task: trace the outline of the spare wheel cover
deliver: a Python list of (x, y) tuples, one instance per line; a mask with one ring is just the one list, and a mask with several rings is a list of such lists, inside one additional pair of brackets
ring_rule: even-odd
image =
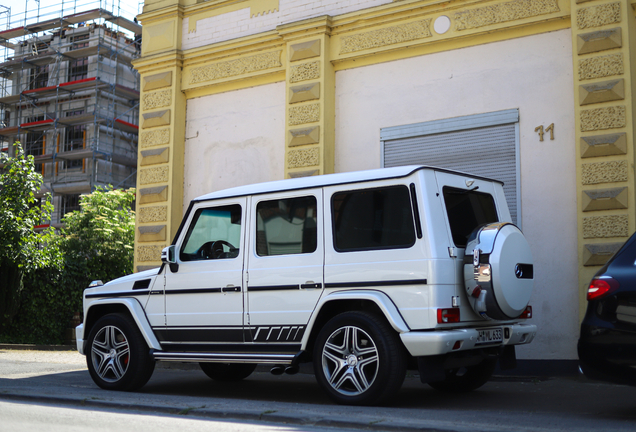
[(492, 269), (492, 280), (493, 294), (502, 313), (510, 318), (516, 318), (524, 311), (530, 300), (533, 288), (533, 261), (529, 244), (519, 229), (511, 224), (506, 224), (498, 230), (489, 259)]

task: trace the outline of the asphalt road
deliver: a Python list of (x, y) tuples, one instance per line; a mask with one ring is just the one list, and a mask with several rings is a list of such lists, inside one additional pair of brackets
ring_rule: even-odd
[(326, 427), (380, 430), (477, 431), (592, 431), (605, 430), (633, 432), (636, 428), (636, 388), (593, 382), (580, 377), (541, 379), (531, 378), (496, 378), (475, 392), (456, 395), (443, 394), (421, 384), (417, 376), (408, 376), (402, 389), (389, 407), (349, 407), (333, 405), (320, 389), (311, 374), (274, 376), (261, 370), (239, 383), (218, 383), (209, 379), (197, 368), (157, 368), (149, 383), (139, 392), (131, 393), (104, 391), (94, 385), (84, 365), (84, 358), (75, 352), (49, 354), (35, 351), (0, 350), (0, 400), (38, 406), (50, 405), (117, 412), (132, 411), (153, 416), (171, 416), (177, 419), (236, 420), (263, 426), (293, 426), (293, 430), (313, 430)]

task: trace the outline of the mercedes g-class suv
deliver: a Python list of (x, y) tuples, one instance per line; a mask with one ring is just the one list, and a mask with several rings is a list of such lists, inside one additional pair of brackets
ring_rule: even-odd
[(431, 167), (413, 166), (275, 181), (214, 192), (192, 200), (172, 244), (162, 251), (162, 266), (104, 283), (95, 280), (84, 293), (83, 323), (76, 329), (78, 351), (86, 355), (89, 372), (97, 385), (105, 389), (137, 390), (149, 380), (156, 361), (196, 362), (210, 378), (222, 381), (238, 381), (250, 375), (258, 364), (270, 364), (272, 373), (296, 373), (302, 362), (312, 362), (318, 383), (334, 401), (344, 404), (380, 404), (399, 391), (408, 368), (418, 370), (422, 382), (442, 391), (470, 391), (487, 382), (499, 360), (501, 369), (515, 367), (515, 345), (531, 343), (537, 326), (523, 322), (532, 315), (528, 304), (533, 286), (533, 261), (529, 246), (521, 231), (512, 223), (501, 182)]

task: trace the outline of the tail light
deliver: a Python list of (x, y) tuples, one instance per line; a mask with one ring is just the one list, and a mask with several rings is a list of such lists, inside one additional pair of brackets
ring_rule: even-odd
[(524, 319), (528, 319), (532, 318), (532, 306), (530, 305), (528, 305), (519, 317), (519, 318)]
[(588, 289), (587, 294), (587, 300), (589, 301), (598, 299), (610, 294), (615, 291), (619, 288), (619, 284), (616, 280), (609, 276), (601, 276), (593, 279), (592, 280)]
[(453, 323), (460, 322), (460, 308), (447, 308), (445, 309), (437, 309), (437, 323)]

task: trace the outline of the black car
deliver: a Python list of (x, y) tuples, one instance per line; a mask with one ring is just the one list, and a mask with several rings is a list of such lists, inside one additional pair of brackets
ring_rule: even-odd
[(636, 234), (633, 234), (611, 259), (598, 271), (590, 283), (587, 294), (588, 305), (585, 317), (582, 323), (578, 349), (581, 369), (587, 378), (636, 386)]

